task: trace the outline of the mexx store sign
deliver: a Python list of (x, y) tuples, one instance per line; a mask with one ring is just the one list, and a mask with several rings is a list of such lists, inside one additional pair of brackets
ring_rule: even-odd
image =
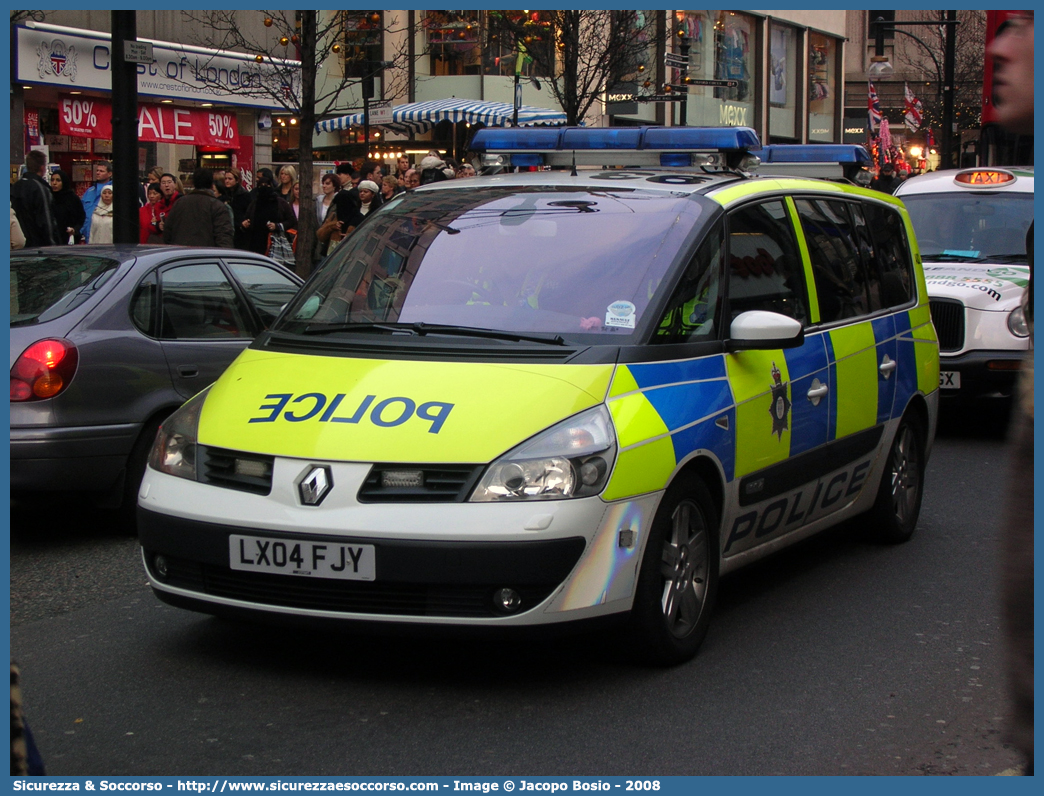
[[(295, 61), (279, 61), (277, 65), (267, 62), (258, 64), (252, 56), (146, 39), (139, 40), (153, 44), (154, 61), (150, 64), (137, 63), (138, 91), (141, 95), (267, 108), (283, 107), (273, 94), (277, 94), (287, 99), (300, 97), (300, 63)], [(60, 88), (92, 89), (111, 92), (112, 47), (110, 34), (61, 27), (38, 23), (15, 28), (15, 80), (24, 83), (43, 84)]]

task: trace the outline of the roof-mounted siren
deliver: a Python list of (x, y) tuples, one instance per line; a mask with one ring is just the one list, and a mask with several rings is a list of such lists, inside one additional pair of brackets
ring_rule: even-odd
[(842, 144), (776, 145), (764, 146), (758, 153), (762, 163), (756, 170), (763, 175), (777, 175), (811, 177), (832, 180), (844, 180), (857, 185), (868, 186), (871, 180), (872, 157), (862, 145)]
[(646, 127), (605, 128), (566, 127), (562, 128), (484, 128), (476, 133), (470, 148), (480, 153), (483, 167), (490, 170), (507, 167), (545, 166), (567, 168), (574, 166), (628, 168), (698, 167), (709, 170), (747, 170), (760, 162), (751, 150), (759, 150), (762, 144), (752, 128)]

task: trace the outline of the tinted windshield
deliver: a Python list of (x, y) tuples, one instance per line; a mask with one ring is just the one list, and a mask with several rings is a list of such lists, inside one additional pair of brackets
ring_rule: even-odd
[(966, 191), (944, 194), (914, 194), (901, 196), (910, 214), (922, 256), (925, 260), (938, 257), (989, 261), (999, 259), (1010, 263), (1026, 262), (1026, 233), (1033, 219), (1033, 195), (1028, 193), (984, 193)]
[(119, 266), (119, 262), (105, 258), (64, 253), (60, 256), (26, 256), (12, 257), (10, 269), (11, 293), (11, 326), (46, 322), (65, 314), (81, 304), (106, 283)]
[(700, 204), (684, 196), (665, 192), (567, 187), (472, 187), (411, 193), (385, 207), (336, 249), (290, 307), (277, 328), (282, 331), (314, 333), (346, 324), (419, 323), (484, 328), (523, 333), (630, 335), (640, 323), (668, 267), (702, 212)]

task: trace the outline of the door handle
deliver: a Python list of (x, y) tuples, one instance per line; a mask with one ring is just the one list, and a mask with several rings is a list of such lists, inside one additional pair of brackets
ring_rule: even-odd
[(807, 393), (807, 397), (813, 405), (818, 405), (821, 399), (825, 397), (828, 393), (829, 389), (828, 385), (821, 383), (818, 379), (814, 379), (810, 388)]
[(897, 366), (896, 361), (892, 360), (886, 353), (879, 367), (879, 371), (884, 379), (888, 379)]
[(177, 366), (178, 373), (181, 377), (190, 378), (198, 376), (199, 371), (197, 366), (185, 365), (187, 366)]

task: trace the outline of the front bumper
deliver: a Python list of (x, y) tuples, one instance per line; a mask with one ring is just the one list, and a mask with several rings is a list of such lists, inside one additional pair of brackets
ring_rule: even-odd
[[(139, 496), (138, 525), (144, 563), (151, 587), (163, 601), (195, 610), (232, 615), (255, 614), (272, 618), (472, 626), (518, 626), (556, 624), (617, 614), (630, 610), (641, 551), (662, 492), (612, 504), (595, 498), (529, 503), (364, 504), (355, 497), (370, 468), (366, 464), (330, 463), (335, 488), (319, 506), (302, 506), (292, 483), (306, 461), (276, 458), (271, 494), (256, 495), (148, 471)], [(237, 533), (281, 540), (374, 545), (377, 577), (371, 582), (232, 570), (229, 559), (229, 536)], [(507, 614), (493, 602), (495, 591), (511, 587), (523, 598), (519, 610)], [(165, 575), (156, 564), (157, 554), (165, 558)]]
[[(1014, 393), (1020, 371), (1019, 366), (1026, 356), (1026, 351), (997, 350), (993, 351), (975, 350), (960, 355), (940, 357), (940, 398), (945, 401), (964, 400), (994, 397), (1008, 398)], [(955, 389), (947, 385), (947, 373), (959, 373), (960, 387)]]
[(120, 476), (141, 429), (141, 424), (120, 424), (78, 427), (18, 427), (10, 429), (11, 491), (102, 491), (112, 487)]

